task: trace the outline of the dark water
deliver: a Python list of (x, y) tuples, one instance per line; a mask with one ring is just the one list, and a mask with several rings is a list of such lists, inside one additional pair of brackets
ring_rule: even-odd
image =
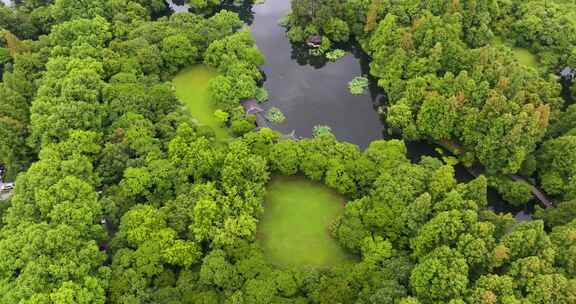
[(269, 93), (269, 101), (262, 106), (267, 107), (278, 107), (287, 117), (285, 122), (272, 128), (285, 133), (295, 132), (297, 136), (310, 137), (315, 125), (328, 125), (339, 140), (350, 142), (364, 148), (372, 141), (383, 138), (383, 126), (375, 109), (373, 95), (354, 96), (348, 92), (347, 83), (356, 76), (363, 75), (360, 55), (349, 54), (335, 62), (324, 63), (309, 56), (306, 49), (291, 45), (286, 36), (284, 28), (277, 22), (290, 11), (290, 0), (269, 0), (262, 4), (253, 6), (254, 18), (250, 28), (257, 45), (266, 58), (266, 63), (262, 68), (266, 75), (265, 86)]
[(185, 4), (185, 1), (183, 0), (165, 0), (170, 10), (174, 12), (188, 12), (190, 7), (189, 5)]

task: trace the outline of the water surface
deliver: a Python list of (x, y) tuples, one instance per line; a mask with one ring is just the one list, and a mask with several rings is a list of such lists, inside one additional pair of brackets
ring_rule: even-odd
[(351, 54), (335, 62), (329, 62), (317, 69), (322, 62), (311, 62), (306, 50), (292, 46), (286, 36), (285, 29), (277, 22), (290, 12), (290, 0), (268, 0), (263, 4), (254, 6), (251, 30), (257, 45), (266, 58), (266, 63), (262, 68), (267, 76), (264, 86), (268, 89), (270, 99), (263, 107), (279, 107), (286, 117), (286, 122), (273, 128), (286, 133), (295, 132), (297, 136), (310, 137), (315, 125), (329, 125), (338, 139), (359, 145), (363, 149), (372, 141), (382, 138), (383, 126), (375, 109), (373, 95), (354, 96), (348, 92), (347, 83), (356, 76), (363, 74), (360, 56)]

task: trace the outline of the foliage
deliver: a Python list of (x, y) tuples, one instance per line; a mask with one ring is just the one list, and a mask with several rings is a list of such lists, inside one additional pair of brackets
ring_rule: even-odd
[[(24, 1), (11, 10), (0, 5), (0, 25), (14, 35), (0, 42), (1, 47), (12, 49), (0, 83), (0, 161), (17, 184), (8, 203), (0, 208), (0, 303), (426, 303), (574, 303), (576, 298), (573, 143), (575, 107), (563, 107), (556, 79), (547, 75), (556, 68), (574, 64), (574, 5), (566, 1), (328, 1), (294, 0), (290, 17), (290, 39), (305, 39), (312, 34), (321, 34), (323, 52), (334, 42), (355, 37), (371, 58), (370, 70), (388, 96), (387, 122), (407, 138), (457, 142), (493, 175), (459, 183), (452, 166), (430, 156), (411, 163), (403, 140), (374, 141), (363, 151), (353, 144), (337, 141), (326, 126), (315, 127), (313, 139), (287, 140), (268, 128), (254, 133), (254, 117), (247, 116), (238, 101), (256, 96), (263, 57), (237, 14), (216, 8), (218, 2), (193, 1), (198, 14), (180, 13), (162, 17), (166, 5), (160, 0), (92, 1)], [(325, 184), (347, 198), (342, 216), (320, 231), (358, 258), (349, 264), (323, 268), (282, 268), (270, 263), (258, 243), (258, 222), (263, 218), (266, 187), (272, 174), (294, 175)], [(217, 141), (213, 130), (200, 124), (182, 108), (169, 81), (182, 67), (202, 61), (219, 73), (206, 86), (207, 94), (222, 111), (217, 114), (239, 138)], [(535, 178), (553, 197), (563, 201), (556, 209), (538, 210), (534, 220), (517, 223), (511, 216), (487, 210), (487, 184), (501, 189), (512, 202), (524, 203), (530, 186), (497, 178), (520, 171)], [(496, 35), (534, 53), (542, 67), (537, 70), (518, 63), (508, 47), (490, 45)], [(205, 113), (214, 120), (214, 107)], [(295, 217), (306, 222), (305, 214)]]
[(526, 204), (533, 199), (532, 189), (526, 182), (520, 181), (513, 181), (508, 178), (504, 177), (489, 177), (489, 185), (496, 189), (502, 196), (504, 200), (515, 206), (521, 206)]
[(229, 114), (219, 109), (218, 109), (214, 112), (214, 116), (216, 120), (217, 120), (219, 124), (224, 125), (228, 122), (229, 118)]
[(366, 93), (366, 88), (368, 87), (369, 83), (368, 79), (365, 77), (361, 76), (357, 76), (352, 80), (348, 83), (348, 87), (351, 94), (356, 95), (362, 95)]
[(256, 89), (255, 97), (258, 102), (261, 103), (262, 103), (268, 100), (268, 96), (269, 96), (267, 89), (262, 87), (260, 87)]
[(542, 186), (548, 193), (564, 197), (564, 199), (576, 198), (576, 136), (566, 135), (545, 142), (542, 146), (537, 155), (539, 176), (541, 181)]

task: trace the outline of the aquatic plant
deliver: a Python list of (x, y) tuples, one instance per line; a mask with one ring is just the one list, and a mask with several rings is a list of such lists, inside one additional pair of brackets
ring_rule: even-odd
[(313, 135), (314, 137), (318, 137), (328, 135), (333, 135), (331, 127), (330, 127), (326, 125), (315, 125), (313, 129)]
[(310, 50), (309, 48), (309, 53), (311, 56), (315, 56), (317, 57), (322, 56), (323, 53), (321, 49), (319, 48), (311, 48)]
[(331, 61), (336, 61), (346, 55), (346, 51), (340, 49), (336, 49), (325, 53), (326, 58)]
[(281, 110), (275, 107), (271, 107), (267, 112), (265, 118), (269, 121), (276, 124), (282, 123), (285, 119), (285, 117)]
[(348, 83), (348, 87), (351, 94), (356, 95), (364, 95), (369, 84), (369, 82), (367, 78), (362, 76), (357, 76), (352, 80)]

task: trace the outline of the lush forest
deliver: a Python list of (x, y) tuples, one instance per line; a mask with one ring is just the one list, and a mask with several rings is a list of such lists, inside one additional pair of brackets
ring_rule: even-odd
[(378, 84), (387, 93), (388, 103), (385, 116), (387, 125), (408, 140), (430, 140), (449, 148), (467, 166), (481, 166), (490, 177), (490, 185), (498, 189), (511, 204), (526, 204), (532, 197), (530, 186), (525, 182), (515, 182), (504, 175), (520, 175), (536, 181), (539, 188), (563, 202), (576, 198), (574, 127), (571, 85), (570, 79), (560, 79), (559, 72), (565, 68), (576, 66), (576, 54), (573, 47), (576, 42), (576, 6), (568, 1), (480, 1), (472, 0), (450, 1), (351, 1), (331, 0), (323, 1), (295, 0), (288, 23), (290, 28), (288, 35), (292, 41), (304, 41), (313, 35), (322, 35), (321, 48), (327, 50), (335, 43), (352, 40), (360, 44), (365, 52), (371, 57), (370, 74), (377, 78)]
[[(428, 156), (411, 162), (403, 139), (375, 140), (364, 150), (353, 144), (338, 141), (327, 126), (319, 126), (312, 137), (294, 141), (268, 128), (255, 129), (255, 115), (247, 114), (240, 103), (261, 93), (264, 57), (237, 13), (224, 9), (231, 4), (218, 1), (189, 0), (190, 12), (172, 14), (163, 0), (17, 0), (12, 8), (0, 4), (0, 162), (7, 180), (15, 180), (15, 188), (9, 199), (0, 203), (0, 303), (5, 304), (268, 303), (447, 304), (576, 304), (576, 106), (572, 102), (576, 89), (569, 78), (558, 76), (565, 67), (576, 67), (576, 5), (566, 0), (403, 0), (293, 0), (285, 34), (296, 44), (321, 36), (320, 53), (331, 51), (337, 43), (357, 43), (370, 58), (370, 72), (388, 99), (383, 119), (391, 131), (406, 140), (427, 140), (445, 147), (463, 164), (482, 173), (469, 182), (457, 181), (453, 161)], [(283, 267), (271, 262), (262, 250), (257, 233), (269, 182), (273, 176), (300, 176), (332, 188), (347, 199), (342, 214), (325, 229), (353, 259), (330, 267)], [(177, 97), (172, 80), (177, 73), (198, 64), (216, 71), (207, 88), (218, 122), (229, 131), (230, 138), (218, 138), (213, 129), (199, 123)], [(495, 188), (511, 203), (521, 205), (534, 200), (533, 189), (539, 189), (555, 203), (552, 208), (538, 208), (530, 221), (517, 222), (511, 214), (496, 213), (488, 208), (487, 187)]]

